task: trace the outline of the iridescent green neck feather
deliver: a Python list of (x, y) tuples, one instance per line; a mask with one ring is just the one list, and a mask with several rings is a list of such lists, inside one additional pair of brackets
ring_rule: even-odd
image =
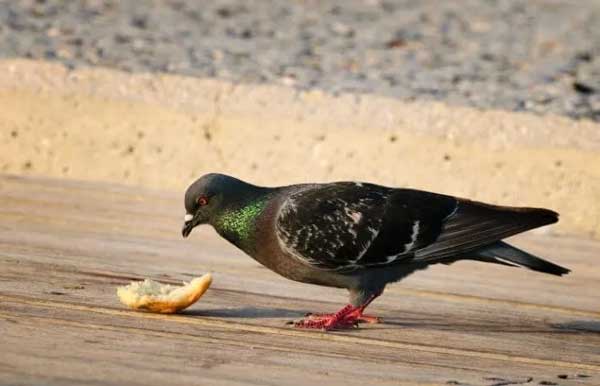
[(214, 224), (215, 229), (225, 238), (239, 247), (244, 250), (251, 248), (255, 230), (256, 220), (263, 210), (267, 202), (266, 198), (262, 197), (254, 200), (234, 209), (226, 209), (219, 215)]

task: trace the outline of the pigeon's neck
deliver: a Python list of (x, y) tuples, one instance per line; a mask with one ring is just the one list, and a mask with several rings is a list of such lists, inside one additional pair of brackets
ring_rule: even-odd
[(220, 235), (241, 249), (250, 253), (254, 245), (255, 227), (257, 219), (263, 211), (267, 203), (268, 197), (268, 193), (265, 189), (253, 192), (229, 207), (223, 209), (213, 222), (213, 226)]

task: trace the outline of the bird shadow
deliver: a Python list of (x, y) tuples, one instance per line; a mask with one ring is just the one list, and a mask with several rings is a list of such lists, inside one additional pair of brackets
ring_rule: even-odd
[[(497, 333), (534, 333), (544, 334), (551, 333), (556, 334), (585, 333), (600, 334), (600, 320), (576, 320), (563, 323), (550, 324), (543, 326), (527, 324), (515, 324), (508, 326), (503, 323), (492, 323), (484, 321), (475, 321), (467, 322), (449, 321), (432, 316), (425, 318), (402, 318), (384, 317), (382, 323), (372, 326), (379, 330), (403, 328), (425, 330), (486, 332)], [(270, 318), (275, 319), (283, 319), (281, 323), (283, 327), (291, 321), (296, 321), (305, 317), (306, 313), (301, 311), (291, 309), (277, 308), (243, 307), (239, 308), (224, 308), (193, 310), (188, 310), (183, 313), (192, 316), (227, 318), (254, 319)], [(361, 331), (359, 329), (347, 331)]]
[(600, 333), (600, 320), (577, 320), (564, 323), (536, 325), (525, 323), (508, 325), (504, 323), (491, 323), (488, 321), (478, 321), (464, 322), (454, 321), (450, 322), (441, 320), (438, 321), (433, 318), (418, 320), (408, 320), (397, 318), (383, 318), (383, 323), (378, 325), (378, 329), (382, 329), (402, 328), (424, 330), (451, 331), (465, 331), (491, 333), (507, 333), (530, 334), (557, 334), (590, 333), (595, 334)]
[(568, 322), (552, 324), (552, 327), (560, 330), (564, 330), (580, 332), (594, 333), (599, 334), (600, 332), (600, 320), (576, 320)]
[(302, 315), (302, 313), (293, 310), (278, 308), (268, 308), (246, 307), (240, 308), (224, 308), (214, 309), (192, 310), (185, 311), (185, 314), (195, 316), (230, 318), (296, 318)]

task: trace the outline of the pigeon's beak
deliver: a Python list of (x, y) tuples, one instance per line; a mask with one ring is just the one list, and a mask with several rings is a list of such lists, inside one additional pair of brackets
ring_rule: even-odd
[(182, 235), (184, 238), (188, 237), (195, 225), (193, 219), (194, 221), (194, 216), (190, 214), (186, 214), (184, 217), (184, 224), (182, 230)]

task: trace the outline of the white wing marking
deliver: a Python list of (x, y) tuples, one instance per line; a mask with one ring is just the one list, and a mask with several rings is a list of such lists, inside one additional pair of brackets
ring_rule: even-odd
[(420, 222), (416, 220), (412, 227), (411, 241), (406, 244), (405, 245), (403, 253), (407, 252), (407, 251), (411, 250), (417, 240), (419, 232), (420, 226)]
[(401, 252), (397, 254), (386, 257), (386, 260), (384, 264), (390, 263), (394, 261), (400, 256), (410, 251), (414, 246), (418, 238), (420, 227), (420, 222), (416, 220), (413, 224), (412, 228), (411, 239), (409, 242), (404, 245), (404, 250)]

